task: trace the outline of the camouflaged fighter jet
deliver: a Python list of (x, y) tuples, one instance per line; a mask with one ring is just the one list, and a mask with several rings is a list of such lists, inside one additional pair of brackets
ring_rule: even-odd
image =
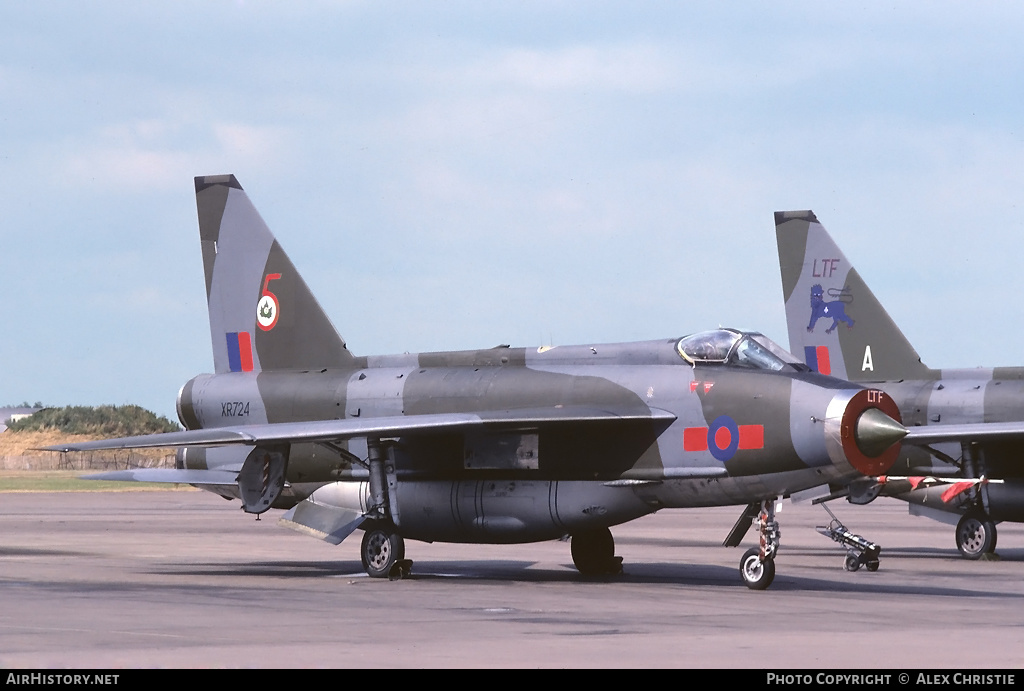
[[(1024, 419), (1024, 367), (933, 370), (922, 363), (918, 354), (811, 211), (776, 212), (775, 221), (790, 348), (815, 371), (881, 389), (896, 402), (902, 422), (912, 429), (917, 446), (904, 445), (889, 475), (850, 484), (847, 500), (862, 505), (882, 494), (910, 502), (910, 513), (928, 516), (955, 525), (956, 544), (965, 557), (975, 559), (995, 550), (997, 521), (1024, 521), (1024, 443), (1014, 431)], [(926, 427), (935, 434), (925, 445)]]
[(409, 572), (404, 540), (523, 544), (571, 535), (571, 558), (582, 575), (620, 572), (610, 527), (665, 508), (749, 504), (733, 533), (734, 545), (758, 515), (759, 545), (744, 553), (739, 570), (750, 589), (766, 589), (774, 577), (779, 536), (775, 499), (819, 485), (839, 485), (889, 471), (905, 434), (895, 403), (883, 392), (812, 372), (763, 335), (726, 329), (644, 342), (371, 356), (353, 356), (232, 174), (195, 178), (215, 372), (194, 377), (178, 393), (177, 412), (187, 431), (53, 447), (60, 451), (179, 446), (177, 468), (104, 473), (94, 478), (189, 483), (240, 501), (246, 512), (286, 509), (281, 523), (335, 544), (362, 528), (361, 558), (368, 575), (400, 577)]

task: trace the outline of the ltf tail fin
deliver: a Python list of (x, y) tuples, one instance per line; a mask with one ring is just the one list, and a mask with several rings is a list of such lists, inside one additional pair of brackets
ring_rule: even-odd
[(932, 378), (935, 373), (922, 364), (917, 353), (811, 211), (775, 212), (776, 234), (791, 352), (818, 372), (857, 382)]
[(349, 365), (353, 359), (344, 342), (252, 204), (234, 175), (195, 177), (195, 184), (215, 368), (216, 373), (273, 370), (319, 369)]

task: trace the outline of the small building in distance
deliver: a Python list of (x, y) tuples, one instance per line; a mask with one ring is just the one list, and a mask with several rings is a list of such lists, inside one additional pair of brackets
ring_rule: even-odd
[(0, 433), (6, 431), (8, 423), (15, 422), (29, 416), (43, 409), (36, 407), (5, 407), (0, 409)]

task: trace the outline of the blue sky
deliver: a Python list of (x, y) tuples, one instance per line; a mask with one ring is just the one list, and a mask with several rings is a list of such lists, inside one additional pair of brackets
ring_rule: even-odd
[(1012, 3), (893, 3), (457, 2), (205, 2), (13, 2), (0, 5), (0, 281), (4, 296), (0, 404), (40, 400), (50, 405), (138, 403), (173, 418), (176, 391), (189, 377), (212, 369), (192, 177), (234, 172), (357, 355), (512, 345), (591, 343), (670, 337), (721, 325), (759, 329), (786, 345), (772, 214), (775, 210), (812, 208), (931, 367), (1024, 364), (1015, 298), (1024, 291), (1019, 259), (1024, 213), (1017, 200), (1024, 191), (1024, 10)]

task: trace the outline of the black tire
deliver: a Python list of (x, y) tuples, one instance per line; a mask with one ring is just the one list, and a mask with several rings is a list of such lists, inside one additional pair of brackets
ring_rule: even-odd
[(752, 590), (765, 590), (770, 586), (774, 578), (775, 572), (774, 559), (769, 557), (762, 562), (760, 558), (760, 548), (751, 548), (744, 553), (740, 563), (740, 573), (745, 585)]
[(602, 528), (578, 533), (572, 535), (570, 547), (573, 563), (581, 574), (587, 576), (600, 575), (621, 572), (621, 563), (616, 560), (614, 554), (614, 539), (609, 529)]
[(369, 576), (375, 578), (386, 578), (394, 564), (405, 557), (405, 551), (404, 540), (390, 523), (375, 522), (364, 526), (364, 532), (360, 550), (362, 565)]
[(860, 560), (858, 556), (854, 554), (848, 554), (845, 559), (844, 564), (844, 569), (850, 572), (855, 572), (859, 569), (861, 565)]
[(869, 561), (866, 565), (867, 570), (870, 572), (876, 572), (879, 567), (879, 561)]
[(983, 514), (975, 513), (968, 513), (961, 518), (957, 525), (955, 533), (957, 547), (963, 556), (968, 559), (975, 560), (980, 559), (983, 555), (994, 551), (996, 542), (996, 524)]

